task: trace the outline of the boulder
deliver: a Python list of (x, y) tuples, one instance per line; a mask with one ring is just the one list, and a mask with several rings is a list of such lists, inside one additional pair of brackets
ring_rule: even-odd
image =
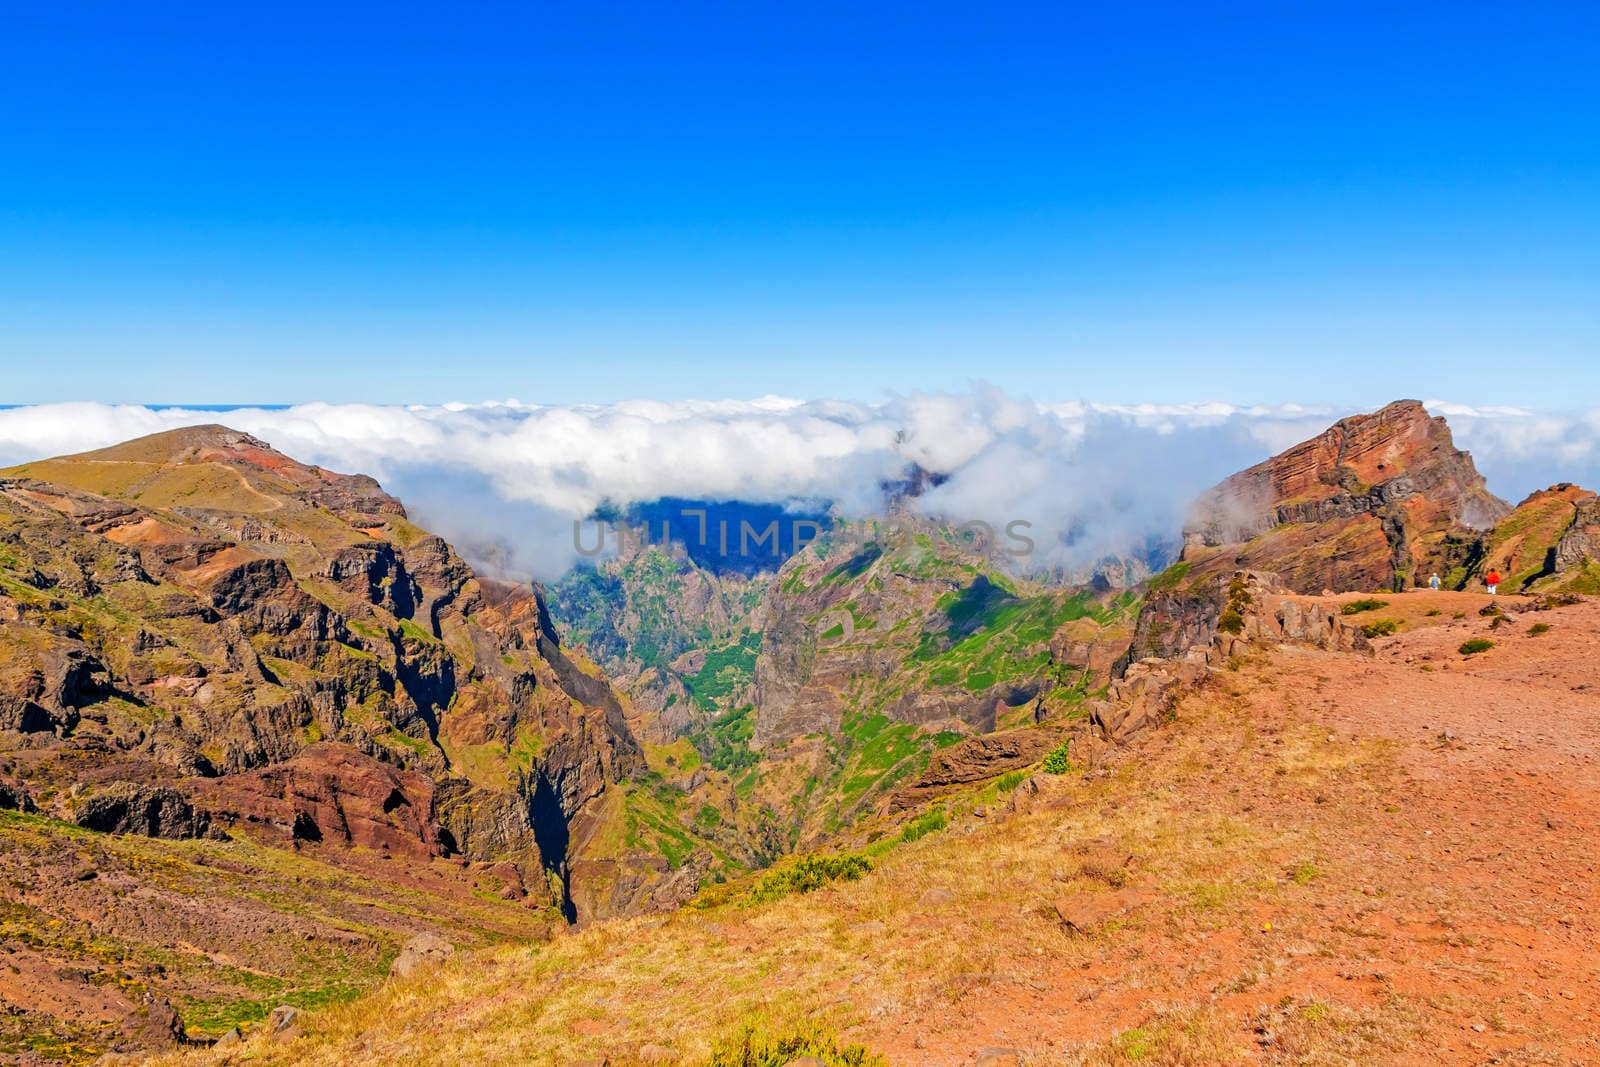
[(392, 964), (390, 972), (393, 976), (406, 977), (425, 967), (437, 966), (454, 958), (456, 947), (436, 934), (425, 932), (411, 939), (403, 948)]

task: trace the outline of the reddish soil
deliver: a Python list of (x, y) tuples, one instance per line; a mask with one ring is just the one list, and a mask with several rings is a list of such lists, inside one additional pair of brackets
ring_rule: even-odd
[[(1242, 872), (1241, 890), (1216, 910), (1197, 913), (1155, 875), (1154, 899), (1128, 927), (1033, 960), (1019, 951), (1013, 967), (940, 1004), (921, 1006), (864, 1029), (860, 1036), (896, 1063), (971, 1064), (983, 1047), (1016, 1047), (1030, 1065), (1071, 1061), (1135, 1026), (1158, 1033), (1165, 1018), (1202, 1018), (1233, 1058), (1265, 1062), (1600, 1063), (1600, 788), (1600, 601), (1536, 612), (1528, 600), (1500, 597), (1505, 623), (1482, 617), (1487, 595), (1418, 592), (1385, 596), (1391, 603), (1358, 619), (1398, 618), (1402, 632), (1377, 639), (1373, 656), (1284, 648), (1269, 650), (1182, 705), (1177, 722), (1140, 736), (1116, 758), (1170, 793), (1174, 813), (1224, 815), (1265, 840), (1316, 858), (1302, 885), (1279, 869)], [(1308, 1003), (1338, 1024), (1295, 1031), (1283, 1020)], [(1457, 650), (1469, 637), (1488, 637), (1495, 647), (1470, 657)], [(1186, 1058), (1168, 1051), (1149, 1062), (1212, 1062), (1203, 1051)], [(1166, 857), (1146, 857), (1145, 870), (1161, 870)]]

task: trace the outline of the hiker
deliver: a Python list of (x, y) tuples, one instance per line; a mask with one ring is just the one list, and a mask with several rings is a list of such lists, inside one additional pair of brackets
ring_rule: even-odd
[(1500, 573), (1496, 570), (1490, 570), (1484, 579), (1487, 588), (1487, 592), (1492, 596), (1497, 594), (1497, 589), (1502, 579)]
[(1436, 572), (1431, 575), (1429, 582), (1429, 588), (1433, 591), (1437, 591), (1440, 589), (1441, 581), (1440, 575)]

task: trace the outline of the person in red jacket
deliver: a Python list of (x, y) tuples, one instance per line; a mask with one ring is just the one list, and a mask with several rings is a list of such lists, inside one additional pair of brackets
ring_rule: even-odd
[(1487, 591), (1491, 596), (1497, 594), (1497, 588), (1503, 578), (1498, 571), (1491, 569), (1484, 578), (1487, 589)]

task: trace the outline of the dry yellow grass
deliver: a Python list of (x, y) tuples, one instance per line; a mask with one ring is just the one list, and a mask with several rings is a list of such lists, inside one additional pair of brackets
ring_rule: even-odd
[[(1045, 810), (1003, 817), (1004, 798), (967, 797), (956, 801), (952, 828), (889, 852), (867, 879), (756, 907), (728, 906), (602, 923), (550, 944), (477, 955), (410, 981), (392, 981), (373, 996), (305, 1018), (304, 1037), (289, 1042), (248, 1042), (249, 1063), (563, 1063), (607, 1057), (612, 1064), (656, 1055), (692, 1064), (706, 1057), (714, 1040), (755, 1019), (775, 1029), (817, 1019), (855, 1039), (881, 1038), (884, 1021), (940, 1018), (978, 991), (1028, 986), (1054, 974), (1085, 970), (1116, 958), (1123, 980), (1138, 985), (1172, 977), (1174, 963), (1136, 947), (1148, 934), (1250, 927), (1260, 906), (1270, 906), (1293, 886), (1280, 872), (1313, 848), (1300, 832), (1187, 802), (1184, 783), (1216, 771), (1217, 735), (1187, 723), (1101, 777), (1068, 776), (1048, 783)], [(1065, 896), (1105, 892), (1109, 883), (1142, 886), (1153, 901), (1087, 937), (1064, 934), (1052, 904)], [(1297, 782), (1381, 761), (1379, 746), (1346, 746), (1327, 752), (1304, 730), (1272, 751)], [(1224, 1037), (1184, 1025), (1108, 1039), (1092, 1062), (1182, 1047), (1211, 1050)], [(1103, 859), (1077, 857), (1066, 846), (1092, 839), (1133, 859), (1112, 872)], [(1241, 722), (1236, 741), (1248, 745), (1253, 732)], [(987, 818), (971, 815), (974, 804), (987, 799)]]
[[(1503, 1052), (1508, 1062), (1582, 1059), (1588, 994), (1527, 986), (1575, 983), (1589, 920), (1565, 904), (1561, 925), (1533, 936), (1482, 888), (1483, 880), (1516, 879), (1563, 854), (1573, 863), (1537, 877), (1578, 887), (1588, 826), (1573, 822), (1532, 841), (1517, 777), (1460, 762), (1459, 752), (1382, 735), (1327, 726), (1317, 710), (1330, 661), (1302, 653), (1253, 656), (1181, 708), (1176, 722), (1144, 736), (1094, 771), (1052, 779), (1015, 814), (992, 787), (950, 800), (949, 828), (882, 853), (869, 877), (755, 907), (732, 905), (603, 923), (548, 944), (479, 954), (304, 1019), (303, 1036), (285, 1042), (249, 1041), (232, 1057), (247, 1063), (703, 1063), (717, 1041), (752, 1020), (774, 1031), (816, 1022), (900, 1065), (972, 1064), (981, 1047), (1019, 1048), (1030, 1065), (1477, 1062)], [(1084, 934), (1065, 929), (1055, 905), (1135, 893), (1132, 905)], [(1470, 781), (1494, 772), (1502, 799), (1494, 808), (1458, 807)], [(223, 1052), (199, 1052), (165, 1062), (224, 1061)]]

